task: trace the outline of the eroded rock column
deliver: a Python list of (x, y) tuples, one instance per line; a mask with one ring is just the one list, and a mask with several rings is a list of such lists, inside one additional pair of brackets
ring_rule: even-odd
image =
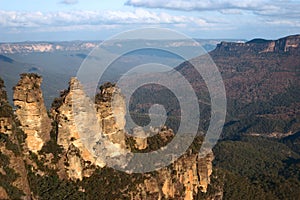
[(21, 128), (27, 136), (26, 140), (26, 144), (29, 150), (36, 153), (40, 150), (46, 142), (50, 140), (51, 122), (50, 118), (48, 116), (43, 97), (42, 92), (40, 87), (42, 82), (42, 78), (35, 74), (22, 74), (19, 82), (14, 88), (14, 94), (13, 98), (14, 104), (17, 108), (16, 110), (16, 114), (21, 124)]
[[(95, 164), (95, 159), (91, 153), (83, 143), (82, 141), (86, 139), (90, 140), (91, 144), (97, 142), (90, 139), (94, 139), (89, 136), (89, 128), (93, 125), (89, 124), (92, 123), (89, 117), (89, 105), (86, 104), (89, 100), (82, 87), (82, 86), (76, 78), (71, 78), (68, 90), (62, 92), (60, 98), (56, 98), (52, 106), (51, 113), (53, 117), (57, 124), (57, 143), (62, 146), (64, 150), (63, 162), (68, 164), (65, 166), (68, 178), (75, 180), (77, 179), (81, 179), (85, 176), (90, 176), (92, 173), (85, 173), (85, 161), (91, 164)], [(78, 128), (79, 123), (83, 123), (86, 127), (87, 134), (81, 133), (81, 135)], [(75, 103), (79, 104), (74, 111), (74, 105)], [(99, 124), (96, 122), (97, 126)]]
[(109, 139), (112, 143), (120, 145), (121, 148), (125, 148), (125, 133), (124, 128), (126, 123), (125, 119), (126, 109), (125, 100), (120, 91), (115, 85), (110, 83), (106, 83), (100, 87), (100, 93), (96, 97), (95, 103), (96, 103), (97, 116), (101, 127), (102, 127), (103, 132)]

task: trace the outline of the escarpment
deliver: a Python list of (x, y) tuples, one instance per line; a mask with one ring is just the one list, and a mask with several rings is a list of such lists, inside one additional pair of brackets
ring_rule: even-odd
[[(83, 87), (76, 78), (71, 78), (68, 89), (62, 92), (59, 98), (54, 99), (49, 118), (43, 102), (42, 92), (40, 88), (42, 77), (32, 74), (23, 74), (18, 84), (15, 88), (14, 101), (17, 108), (16, 115), (20, 122), (20, 131), (24, 131), (23, 145), (13, 136), (16, 131), (14, 121), (12, 108), (9, 116), (0, 118), (1, 144), (1, 159), (5, 161), (0, 167), (0, 175), (5, 176), (9, 171), (5, 168), (6, 164), (21, 176), (12, 181), (11, 187), (20, 192), (20, 196), (28, 199), (32, 198), (37, 199), (44, 195), (41, 191), (48, 193), (48, 189), (41, 183), (50, 179), (55, 183), (69, 185), (76, 184), (81, 185), (72, 193), (94, 197), (89, 188), (93, 188), (92, 182), (102, 184), (97, 190), (109, 190), (102, 192), (109, 196), (113, 196), (120, 199), (124, 198), (135, 199), (191, 199), (200, 192), (206, 192), (212, 171), (213, 154), (209, 152), (203, 159), (197, 153), (190, 149), (181, 157), (173, 163), (154, 172), (136, 175), (109, 169), (109, 160), (117, 159), (117, 163), (125, 163), (132, 153), (141, 153), (154, 151), (167, 145), (175, 135), (172, 130), (166, 127), (153, 128), (153, 137), (140, 138), (127, 134), (125, 128), (125, 116), (126, 112), (125, 105), (125, 100), (120, 90), (113, 84), (107, 83), (101, 86), (99, 92), (93, 100), (85, 94)], [(10, 188), (0, 186), (0, 198), (11, 198)], [(134, 135), (149, 136), (149, 133), (143, 132), (141, 126), (133, 129)], [(117, 181), (120, 186), (111, 190), (105, 186), (113, 184)], [(1, 113), (9, 102), (1, 100)], [(16, 153), (9, 149), (17, 148)], [(1, 89), (0, 96), (5, 95)], [(53, 191), (50, 186), (49, 192)], [(41, 184), (36, 185), (40, 180)], [(104, 136), (108, 140), (103, 140)], [(13, 146), (8, 148), (8, 144)], [(44, 189), (35, 189), (40, 187)]]
[(281, 52), (295, 52), (299, 51), (300, 35), (294, 35), (282, 38), (281, 38), (277, 40), (254, 39), (248, 42), (244, 43), (223, 42), (217, 45), (217, 48), (213, 51), (216, 52), (226, 54), (231, 54), (233, 53), (237, 55), (243, 54), (254, 53), (263, 53), (274, 52), (278, 53)]
[(16, 114), (21, 124), (21, 127), (27, 137), (26, 140), (26, 144), (29, 150), (36, 152), (40, 150), (43, 146), (50, 138), (51, 125), (51, 121), (48, 116), (40, 86), (41, 86), (42, 78), (35, 74), (22, 74), (19, 82), (14, 88), (14, 93), (13, 100), (16, 107)]

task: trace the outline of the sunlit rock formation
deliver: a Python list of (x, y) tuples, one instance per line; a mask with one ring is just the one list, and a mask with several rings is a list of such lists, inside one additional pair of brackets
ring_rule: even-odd
[(51, 125), (51, 121), (49, 117), (45, 106), (43, 97), (42, 92), (40, 86), (41, 86), (42, 78), (35, 74), (22, 74), (19, 82), (14, 88), (14, 94), (13, 98), (15, 106), (17, 107), (16, 114), (21, 124), (21, 128), (27, 136), (26, 141), (26, 145), (30, 151), (35, 152), (40, 151), (43, 146), (50, 138)]

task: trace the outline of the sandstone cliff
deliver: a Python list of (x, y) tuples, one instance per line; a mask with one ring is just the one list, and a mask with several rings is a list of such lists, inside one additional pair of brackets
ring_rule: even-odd
[[(166, 127), (153, 129), (157, 135), (153, 137), (143, 139), (127, 135), (125, 131), (125, 102), (120, 90), (113, 84), (107, 83), (101, 86), (99, 94), (97, 94), (94, 103), (85, 93), (82, 86), (76, 78), (71, 78), (68, 90), (63, 91), (60, 97), (54, 100), (50, 114), (53, 122), (51, 127), (50, 120), (44, 107), (42, 93), (40, 89), (41, 77), (31, 74), (24, 74), (15, 89), (14, 102), (17, 107), (16, 114), (20, 122), (20, 131), (24, 130), (24, 145), (14, 136), (16, 130), (15, 120), (8, 115), (0, 118), (1, 141), (1, 158), (0, 175), (5, 177), (11, 172), (7, 169), (6, 165), (20, 176), (11, 180), (11, 185), (0, 188), (0, 198), (11, 198), (10, 187), (12, 187), (26, 199), (38, 199), (52, 189), (47, 189), (50, 179), (55, 183), (66, 185), (75, 183), (82, 185), (72, 192), (76, 195), (82, 195), (86, 192), (94, 197), (89, 191), (90, 185), (84, 184), (94, 181), (110, 185), (119, 180), (120, 187), (113, 188), (111, 193), (102, 192), (109, 196), (115, 196), (119, 198), (144, 199), (191, 199), (200, 192), (206, 192), (210, 179), (213, 155), (210, 153), (202, 159), (191, 149), (174, 163), (155, 172), (137, 175), (120, 172), (108, 168), (106, 162), (110, 162), (110, 158), (104, 160), (103, 157), (111, 157), (111, 160), (116, 159), (122, 163), (126, 161), (121, 159), (130, 157), (128, 150), (141, 153), (155, 150), (164, 146), (174, 137), (174, 132)], [(6, 100), (1, 102), (1, 110), (8, 104)], [(98, 135), (92, 135), (94, 130), (99, 130)], [(0, 89), (0, 95), (5, 96), (5, 92)], [(87, 141), (94, 146), (88, 146), (83, 141)], [(104, 135), (109, 141), (100, 140)], [(136, 127), (135, 132), (140, 131), (141, 127)], [(95, 179), (101, 173), (101, 180)], [(95, 112), (95, 116), (91, 113), (92, 108)], [(15, 154), (14, 147), (18, 150)], [(40, 181), (42, 186), (37, 185)], [(143, 133), (147, 136), (150, 133)], [(49, 142), (51, 128), (51, 138)], [(82, 134), (85, 129), (86, 133)], [(59, 180), (54, 177), (58, 176)]]
[(4, 89), (4, 83), (0, 78), (0, 199), (30, 199), (31, 193), (27, 177), (27, 174), (22, 154), (22, 140), (24, 136), (21, 130), (17, 126), (13, 114), (12, 108), (8, 104), (6, 93)]
[(143, 183), (139, 185), (138, 190), (138, 194), (131, 199), (179, 199), (190, 200), (194, 199), (194, 196), (200, 192), (206, 192), (207, 188), (210, 183), (210, 176), (212, 172), (212, 161), (214, 157), (212, 151), (203, 158), (199, 158), (198, 154), (187, 153), (170, 166), (157, 171), (155, 175), (151, 174), (152, 175), (146, 174), (145, 176), (146, 178)]
[[(137, 192), (132, 199), (156, 199), (156, 197), (167, 198), (172, 198), (193, 199), (193, 196), (199, 192), (206, 192), (207, 187), (210, 182), (210, 175), (212, 171), (212, 162), (213, 156), (211, 152), (204, 158), (199, 158), (197, 153), (189, 153), (182, 157), (171, 166), (159, 170), (156, 175), (145, 174), (145, 179), (142, 184), (135, 186)], [(63, 159), (66, 164), (67, 177), (74, 180), (78, 179), (81, 180), (85, 177), (89, 177), (93, 171), (86, 172), (85, 163), (88, 161), (92, 164), (102, 168), (107, 164), (97, 162), (89, 150), (83, 145), (74, 116), (76, 117), (76, 113), (74, 113), (74, 95), (80, 99), (75, 100), (81, 103), (85, 101), (86, 96), (82, 87), (76, 78), (72, 78), (68, 90), (62, 92), (61, 97), (54, 102), (51, 113), (58, 124), (58, 133), (57, 140), (58, 144), (62, 146), (65, 152)], [(100, 87), (100, 92), (96, 95), (95, 102), (95, 107), (97, 118), (97, 122), (102, 132), (112, 143), (117, 145), (121, 148), (127, 148), (138, 151), (141, 150), (149, 151), (156, 148), (157, 141), (153, 140), (160, 140), (162, 145), (170, 141), (174, 135), (173, 132), (165, 127), (158, 131), (157, 136), (149, 140), (140, 138), (127, 136), (124, 129), (125, 125), (125, 102), (120, 90), (114, 84), (106, 83)], [(88, 112), (83, 103), (82, 103), (81, 112)], [(142, 131), (138, 127), (133, 131)], [(99, 151), (107, 151), (106, 148)], [(115, 152), (110, 152), (111, 156)], [(87, 121), (88, 118), (82, 120)]]
[(125, 135), (124, 128), (126, 123), (125, 118), (126, 110), (124, 97), (122, 95), (119, 89), (115, 85), (110, 83), (105, 83), (100, 88), (100, 92), (96, 96), (95, 101), (97, 113), (98, 118), (100, 127), (102, 127), (103, 133), (108, 136), (108, 138), (112, 143), (119, 144), (121, 148), (125, 148)]
[(42, 79), (40, 76), (33, 74), (22, 74), (19, 82), (14, 88), (14, 93), (13, 100), (16, 107), (16, 114), (21, 123), (21, 127), (24, 132), (27, 136), (26, 140), (26, 144), (29, 150), (36, 152), (40, 150), (46, 142), (50, 140), (51, 121), (48, 116), (41, 90), (40, 86), (41, 86)]
[(300, 47), (299, 45), (300, 41), (300, 35), (293, 35), (295, 36), (290, 36), (276, 40), (274, 40), (254, 39), (248, 42), (244, 43), (243, 43), (221, 42), (214, 51), (216, 52), (229, 53), (234, 53), (238, 55), (248, 53), (256, 53), (277, 52), (284, 52), (299, 51)]
[[(83, 102), (88, 101), (88, 98), (84, 92), (82, 87), (79, 82), (76, 78), (72, 78), (69, 83), (69, 87), (67, 91), (62, 92), (61, 96), (55, 100), (52, 106), (51, 113), (55, 122), (57, 123), (57, 144), (62, 146), (64, 153), (62, 158), (62, 162), (65, 163), (66, 173), (67, 171), (67, 177), (74, 180), (78, 179), (81, 180), (84, 175), (89, 176), (90, 173), (84, 173), (85, 163), (90, 162), (88, 163), (95, 164), (95, 159), (88, 149), (83, 145), (82, 140), (83, 139), (80, 135), (75, 118), (76, 114), (73, 109), (75, 97), (77, 102)], [(85, 108), (83, 103), (82, 107), (81, 112), (88, 113)], [(85, 118), (80, 119), (80, 121), (88, 121), (88, 116)], [(63, 171), (65, 169), (60, 169)]]
[[(96, 98), (96, 103), (92, 102), (86, 94), (82, 86), (76, 78), (72, 78), (69, 83), (69, 89), (63, 92), (60, 98), (56, 99), (52, 106), (51, 113), (58, 126), (57, 131), (57, 144), (62, 146), (65, 152), (63, 158), (68, 178), (75, 180), (77, 179), (82, 180), (83, 177), (90, 177), (92, 170), (89, 169), (89, 165), (95, 165), (99, 167), (104, 167), (107, 163), (99, 157), (97, 157), (91, 152), (94, 146), (86, 147), (82, 140), (89, 141), (88, 144), (94, 145), (98, 142), (101, 135), (107, 136), (110, 141), (113, 145), (107, 143), (105, 148), (106, 154), (103, 154), (103, 149), (98, 148), (98, 152), (104, 156), (112, 156), (117, 149), (115, 148), (126, 149), (125, 140), (125, 134), (124, 130), (125, 122), (125, 109), (124, 100), (119, 91), (111, 84), (107, 84), (101, 87), (101, 91)], [(112, 105), (112, 98), (115, 98), (114, 105)], [(94, 130), (99, 132), (93, 135)], [(94, 112), (90, 109), (95, 109)]]

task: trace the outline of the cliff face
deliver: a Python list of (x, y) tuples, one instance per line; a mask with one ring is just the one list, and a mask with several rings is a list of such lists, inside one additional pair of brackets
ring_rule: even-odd
[(48, 116), (41, 90), (40, 86), (41, 86), (42, 79), (40, 76), (33, 74), (22, 74), (20, 80), (14, 89), (14, 93), (13, 100), (16, 107), (16, 114), (21, 123), (22, 129), (27, 136), (26, 140), (26, 144), (29, 150), (33, 152), (39, 151), (42, 147), (50, 138), (51, 125), (51, 121)]
[(285, 52), (298, 51), (300, 47), (299, 48), (300, 39), (300, 35), (293, 35), (295, 36), (290, 36), (276, 40), (271, 40), (255, 39), (245, 43), (239, 43), (223, 42), (217, 45), (217, 48), (213, 51), (217, 52), (228, 53), (230, 53), (228, 52), (241, 54), (250, 53), (255, 53), (276, 52)]
[(124, 98), (121, 94), (120, 90), (114, 85), (110, 83), (105, 83), (107, 84), (102, 85), (100, 89), (100, 93), (96, 95), (95, 101), (97, 113), (98, 118), (100, 127), (102, 127), (103, 132), (108, 138), (112, 143), (119, 144), (121, 148), (125, 148), (125, 135), (124, 128), (126, 123), (125, 118), (126, 111)]
[[(107, 84), (101, 87), (101, 91), (96, 98), (96, 103), (92, 102), (86, 95), (80, 83), (76, 78), (71, 78), (69, 85), (69, 89), (62, 93), (61, 97), (54, 102), (51, 113), (58, 126), (57, 133), (57, 143), (63, 147), (65, 153), (63, 157), (67, 173), (67, 177), (75, 180), (90, 176), (92, 171), (85, 165), (95, 165), (99, 167), (103, 167), (106, 166), (105, 161), (99, 158), (95, 159), (94, 155), (90, 153), (91, 148), (87, 149), (82, 142), (84, 139), (89, 140), (89, 144), (95, 144), (98, 142), (101, 135), (105, 135), (115, 145), (110, 145), (111, 148), (126, 148), (124, 127), (125, 125), (125, 105), (123, 97), (117, 89), (111, 84)], [(83, 129), (91, 133), (98, 128), (93, 129), (93, 126), (98, 126), (99, 131), (98, 136), (92, 136), (90, 133), (83, 136), (79, 134)], [(88, 119), (93, 119), (93, 112), (90, 111), (91, 108), (95, 108), (96, 122), (94, 123)], [(112, 105), (112, 98), (116, 99), (114, 105)], [(78, 112), (74, 110), (75, 103), (77, 106)], [(108, 156), (114, 152), (108, 153)], [(112, 115), (116, 112), (116, 116)]]
[[(210, 52), (210, 56), (218, 67), (223, 79), (226, 89), (227, 100), (232, 100), (247, 104), (262, 101), (266, 102), (272, 99), (281, 93), (285, 93), (292, 88), (296, 88), (299, 84), (298, 70), (300, 62), (300, 35), (296, 35), (272, 41), (270, 40), (255, 39), (246, 43), (228, 43), (224, 42), (218, 45), (218, 46), (214, 51)], [(180, 72), (187, 76), (189, 80), (194, 81), (193, 86), (205, 89), (203, 82), (193, 80), (197, 80), (197, 76), (194, 70), (186, 64), (184, 64), (179, 68)], [(288, 112), (294, 112), (293, 108), (289, 108), (288, 111), (278, 111), (282, 117)], [(200, 56), (198, 60), (202, 60)], [(252, 112), (257, 112), (252, 109)], [(282, 118), (278, 116), (275, 118)]]
[(282, 46), (284, 47), (282, 48), (285, 52), (287, 51), (291, 51), (291, 50), (299, 48), (300, 47), (299, 43), (300, 45), (300, 35), (297, 35), (293, 36), (289, 36), (285, 38), (284, 38), (281, 40), (283, 44)]
[[(204, 158), (199, 158), (197, 153), (191, 153), (184, 156), (174, 163), (171, 167), (167, 167), (157, 171), (156, 175), (152, 175), (146, 174), (144, 182), (133, 187), (136, 188), (135, 196), (131, 199), (156, 199), (157, 197), (170, 198), (176, 198), (193, 199), (193, 195), (201, 191), (205, 193), (210, 180), (210, 175), (212, 171), (212, 162), (213, 156), (211, 152)], [(74, 103), (78, 102), (85, 102), (87, 98), (82, 87), (76, 78), (71, 78), (69, 89), (62, 93), (61, 97), (54, 102), (51, 113), (58, 124), (57, 143), (63, 147), (64, 151), (63, 162), (68, 164), (65, 165), (67, 178), (75, 180), (77, 179), (81, 180), (85, 177), (89, 177), (94, 172), (88, 167), (86, 167), (87, 162), (101, 168), (107, 165), (105, 162), (100, 162), (94, 158), (81, 142), (83, 138), (80, 137), (74, 118), (75, 113), (73, 109)], [(103, 135), (107, 136), (110, 141), (119, 148), (132, 148), (140, 150), (149, 149), (148, 140), (144, 139), (133, 138), (134, 145), (130, 146), (127, 141), (127, 137), (124, 130), (125, 124), (125, 101), (119, 89), (112, 84), (108, 83), (101, 86), (99, 94), (96, 95), (95, 102), (96, 113), (98, 121), (97, 122)], [(165, 129), (161, 129), (156, 139), (166, 142), (174, 136), (172, 131)], [(82, 103), (81, 112), (88, 112), (83, 103)], [(104, 149), (99, 150), (104, 151), (110, 148), (108, 146)], [(78, 99), (74, 102), (75, 93)], [(79, 120), (86, 121), (88, 118)], [(114, 103), (111, 102), (114, 98)], [(95, 139), (94, 143), (98, 142)]]
[[(84, 172), (85, 163), (90, 162), (88, 163), (95, 164), (95, 159), (88, 150), (83, 144), (78, 130), (74, 116), (76, 115), (73, 109), (74, 100), (73, 98), (75, 94), (78, 102), (84, 102), (88, 100), (80, 84), (76, 78), (71, 78), (69, 85), (69, 89), (62, 93), (60, 98), (56, 99), (52, 106), (51, 113), (58, 127), (57, 130), (57, 144), (62, 146), (64, 151), (64, 155), (62, 158), (62, 162), (66, 164), (65, 166), (67, 173), (67, 177), (74, 180), (78, 179), (82, 179), (84, 175), (89, 176), (90, 174)], [(80, 121), (87, 121), (89, 117), (80, 119)], [(83, 106), (81, 112), (85, 112), (85, 108)]]
[[(120, 91), (115, 85), (107, 83), (102, 86), (93, 103), (86, 95), (79, 81), (75, 78), (71, 78), (68, 90), (62, 92), (60, 97), (55, 100), (50, 113), (53, 121), (52, 126), (43, 103), (42, 93), (40, 89), (41, 77), (31, 74), (24, 74), (15, 89), (14, 102), (17, 107), (16, 113), (21, 125), (21, 129), (16, 129), (15, 121), (11, 107), (9, 114), (0, 116), (0, 129), (1, 133), (0, 142), (1, 158), (0, 177), (16, 177), (9, 181), (12, 185), (0, 187), (0, 198), (12, 198), (11, 188), (19, 192), (24, 199), (37, 199), (43, 194), (34, 188), (32, 194), (31, 187), (37, 187), (34, 182), (44, 181), (51, 177), (59, 177), (58, 181), (71, 182), (71, 185), (77, 183), (84, 185), (75, 191), (80, 193), (89, 190), (90, 185), (82, 187), (100, 173), (105, 185), (118, 180), (124, 188), (115, 188), (113, 192), (118, 198), (131, 197), (131, 199), (191, 199), (200, 191), (205, 192), (210, 181), (211, 168), (213, 156), (211, 152), (204, 158), (200, 158), (197, 153), (193, 153), (191, 150), (171, 165), (152, 173), (142, 174), (138, 176), (107, 169), (105, 161), (101, 156), (112, 157), (114, 160), (114, 154), (122, 149), (130, 149), (134, 151), (150, 151), (165, 145), (174, 137), (172, 130), (165, 128), (155, 130), (158, 135), (154, 138), (139, 139), (125, 134), (125, 100)], [(100, 158), (89, 152), (91, 148), (84, 145), (83, 141), (87, 139), (93, 144), (98, 144), (102, 136), (106, 136), (109, 141), (97, 146)], [(88, 131), (93, 130), (93, 125), (100, 129), (99, 136), (91, 137)], [(95, 108), (95, 121), (91, 122), (90, 109)], [(1, 114), (7, 104), (7, 100), (3, 99), (1, 103)], [(0, 90), (0, 96), (6, 96), (5, 91)], [(87, 131), (85, 135), (81, 135), (82, 127)], [(15, 173), (21, 175), (17, 177), (8, 169), (13, 169)], [(61, 151), (58, 151), (56, 145), (61, 146)], [(16, 137), (17, 130), (21, 136)], [(75, 104), (79, 110), (74, 110)], [(51, 128), (51, 140), (49, 141)], [(125, 152), (124, 157), (129, 154)], [(19, 142), (20, 138), (24, 141)]]
[(6, 93), (4, 89), (4, 83), (0, 78), (0, 199), (30, 199), (31, 193), (29, 185), (27, 178), (27, 174), (21, 150), (22, 150), (22, 141), (23, 133), (16, 126), (14, 119), (12, 108), (8, 104)]
[(176, 161), (169, 167), (164, 168), (158, 171), (156, 175), (146, 175), (146, 179), (145, 179), (143, 184), (139, 185), (138, 193), (133, 199), (176, 199), (193, 200), (195, 195), (200, 192), (206, 192), (207, 190), (208, 184), (210, 184), (210, 176), (212, 172), (212, 168), (213, 152), (209, 153), (203, 158), (198, 157), (198, 154), (193, 154), (189, 153), (185, 155)]

